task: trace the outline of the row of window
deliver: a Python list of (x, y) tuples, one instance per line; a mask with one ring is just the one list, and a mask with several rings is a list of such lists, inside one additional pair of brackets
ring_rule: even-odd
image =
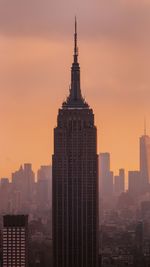
[(14, 248), (16, 247), (9, 248), (11, 247), (8, 248), (4, 247), (3, 250), (3, 252), (10, 252), (10, 254), (12, 250), (12, 252), (16, 252), (15, 251), (19, 253), (20, 251), (20, 253), (25, 251), (25, 247), (21, 247), (20, 249), (20, 247)]
[(11, 233), (3, 233), (3, 236), (25, 236), (25, 233), (23, 232), (19, 233), (13, 232)]
[(26, 246), (24, 245), (26, 244), (8, 244), (10, 245), (5, 244), (4, 246), (3, 244), (3, 251), (6, 251), (10, 250), (8, 251), (15, 250), (16, 248), (17, 252), (19, 250), (24, 250)]
[(10, 262), (8, 266), (5, 262), (3, 265), (3, 267), (25, 267), (25, 264), (20, 264), (22, 265), (18, 264), (17, 265), (15, 264), (10, 264)]
[(22, 251), (18, 250), (3, 250), (3, 255), (9, 255), (7, 254), (12, 255), (25, 255), (25, 249), (20, 250)]
[(4, 263), (6, 261), (14, 261), (12, 262), (17, 261), (18, 262), (19, 261), (24, 262), (25, 260), (25, 258), (16, 258), (12, 257), (14, 258), (10, 258), (4, 257), (6, 258), (3, 258)]
[(24, 232), (27, 230), (24, 228), (17, 228), (19, 229), (11, 228), (3, 228), (3, 232), (6, 232), (4, 233), (9, 232)]
[[(13, 264), (15, 263), (18, 264), (20, 263), (19, 259), (18, 261), (12, 260), (14, 261), (6, 261), (8, 260), (2, 262), (5, 264), (8, 262), (10, 265), (12, 263)], [(21, 265), (23, 263), (24, 265), (25, 261), (26, 260), (21, 260)]]
[(13, 243), (17, 242), (20, 242), (21, 243), (25, 242), (26, 239), (24, 237), (22, 238), (5, 238), (7, 237), (3, 238), (3, 242), (6, 243), (6, 242), (10, 243), (15, 242)]

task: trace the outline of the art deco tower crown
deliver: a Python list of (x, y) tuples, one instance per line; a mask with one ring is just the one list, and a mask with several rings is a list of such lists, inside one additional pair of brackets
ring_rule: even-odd
[(69, 95), (67, 99), (63, 104), (63, 108), (72, 108), (70, 107), (87, 108), (88, 106), (88, 104), (87, 104), (82, 96), (80, 84), (80, 67), (78, 61), (78, 53), (77, 36), (77, 21), (75, 17), (75, 25), (74, 42), (74, 49), (73, 62), (71, 70), (71, 86)]

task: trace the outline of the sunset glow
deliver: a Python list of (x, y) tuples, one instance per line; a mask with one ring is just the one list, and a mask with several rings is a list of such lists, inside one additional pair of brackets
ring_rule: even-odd
[(0, 56), (1, 60), (0, 69), (0, 131), (1, 135), (0, 142), (0, 177), (11, 177), (12, 172), (25, 162), (31, 162), (35, 171), (43, 164), (50, 164), (53, 151), (53, 130), (55, 126), (58, 109), (69, 91), (70, 77), (70, 68), (72, 63), (74, 15), (78, 15), (79, 57), (81, 69), (81, 82), (82, 92), (94, 111), (98, 133), (98, 152), (111, 152), (111, 169), (117, 172), (120, 167), (127, 170), (139, 168), (139, 138), (144, 132), (144, 117), (147, 117), (147, 133), (150, 134), (150, 122), (149, 118), (150, 110), (150, 77), (149, 73), (150, 65), (150, 36), (149, 32), (150, 22), (150, 1), (111, 1), (106, 0), (98, 1), (75, 1), (70, 0), (58, 1), (42, 0), (42, 10), (40, 0), (27, 0), (22, 3), (18, 0), (11, 1), (5, 0), (0, 0)]

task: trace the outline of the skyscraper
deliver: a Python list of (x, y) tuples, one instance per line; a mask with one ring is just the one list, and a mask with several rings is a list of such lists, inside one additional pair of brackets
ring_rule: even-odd
[(108, 153), (100, 153), (99, 158), (99, 169), (100, 191), (99, 189), (101, 197), (103, 197), (103, 198), (112, 196), (113, 192), (113, 172), (110, 171), (110, 154)]
[(57, 121), (57, 126), (54, 130), (54, 144), (53, 167), (53, 253), (54, 267), (96, 267), (98, 259), (98, 167), (97, 144), (97, 131), (94, 122), (94, 115), (92, 110), (82, 97), (80, 85), (80, 67), (78, 61), (77, 34), (77, 23), (75, 20), (74, 51), (74, 61), (71, 70), (71, 85), (69, 95), (68, 97), (59, 110)]
[(32, 165), (29, 163), (25, 163), (24, 166), (24, 177), (23, 175), (24, 182), (24, 186), (25, 200), (28, 202), (26, 203), (31, 203), (33, 199), (35, 182), (35, 175), (32, 169)]
[[(37, 173), (37, 201), (41, 206), (42, 208), (42, 202), (43, 204), (43, 205), (51, 208), (52, 206), (52, 167), (50, 166), (41, 166)], [(46, 205), (45, 204), (46, 201)]]
[(3, 212), (8, 212), (9, 208), (9, 202), (10, 186), (9, 179), (7, 178), (2, 178), (0, 182), (0, 211)]
[(3, 241), (2, 239), (3, 247), (3, 267), (28, 267), (28, 216), (22, 215), (7, 215), (3, 217)]
[(141, 176), (139, 171), (129, 171), (128, 174), (128, 190), (130, 194), (134, 197), (139, 195), (141, 192)]
[(147, 190), (148, 183), (150, 182), (150, 138), (147, 134), (146, 136), (146, 129), (144, 135), (140, 137), (140, 167), (141, 181), (141, 185), (143, 189), (143, 190)]
[(124, 169), (119, 169), (119, 175), (115, 176), (114, 177), (114, 193), (117, 195), (119, 195), (125, 191), (125, 173)]
[(23, 167), (21, 166), (19, 170), (12, 174), (12, 184), (13, 192), (18, 194), (19, 192), (21, 193), (20, 196), (21, 207), (28, 210), (32, 203), (34, 198), (35, 176), (35, 175), (32, 169), (32, 165), (29, 163), (25, 163)]

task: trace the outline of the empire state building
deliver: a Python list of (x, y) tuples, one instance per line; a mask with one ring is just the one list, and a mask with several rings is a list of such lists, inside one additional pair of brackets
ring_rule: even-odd
[(54, 143), (53, 166), (53, 267), (97, 267), (98, 261), (98, 167), (97, 144), (97, 130), (94, 123), (94, 115), (92, 110), (82, 96), (80, 85), (80, 67), (78, 61), (77, 32), (77, 23), (75, 20), (74, 49), (74, 58), (71, 70), (71, 86), (68, 97), (59, 110), (57, 120), (57, 126), (54, 130)]

